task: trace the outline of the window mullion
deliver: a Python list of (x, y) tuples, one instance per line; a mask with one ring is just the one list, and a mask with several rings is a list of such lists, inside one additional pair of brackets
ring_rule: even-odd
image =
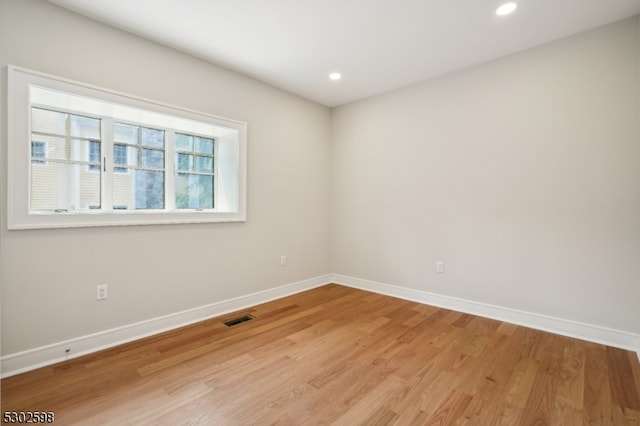
[(165, 132), (165, 209), (169, 211), (175, 210), (175, 181), (176, 173), (175, 166), (176, 162), (175, 133), (173, 130), (167, 129)]
[[(65, 159), (68, 159), (71, 163), (75, 165), (74, 159), (81, 157), (75, 154), (78, 147), (73, 142), (71, 135), (71, 119), (70, 114), (66, 113), (65, 116), (65, 146), (64, 150)], [(70, 189), (71, 196), (69, 197), (70, 205), (79, 206), (80, 200), (79, 188), (75, 188), (75, 190)], [(79, 180), (78, 176), (79, 172), (78, 167), (72, 167), (71, 174), (75, 176), (74, 181), (78, 182)], [(61, 209), (66, 211), (67, 207), (62, 207)]]
[(102, 120), (102, 133), (103, 137), (102, 144), (101, 172), (103, 177), (102, 182), (102, 198), (103, 202), (102, 207), (102, 211), (113, 211), (113, 166), (114, 162), (113, 155), (113, 126), (114, 122), (112, 118), (108, 117), (104, 117)]

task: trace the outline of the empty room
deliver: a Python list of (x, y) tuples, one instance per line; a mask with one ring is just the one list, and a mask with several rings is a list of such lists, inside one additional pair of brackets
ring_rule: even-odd
[(68, 425), (425, 424), (510, 425), (640, 425), (640, 0), (395, 1), (193, 0), (0, 0), (0, 349), (2, 422)]

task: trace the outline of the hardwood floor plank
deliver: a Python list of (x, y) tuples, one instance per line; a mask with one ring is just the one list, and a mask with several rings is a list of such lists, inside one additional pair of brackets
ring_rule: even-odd
[(460, 315), (460, 317), (453, 322), (452, 325), (462, 328), (465, 328), (476, 316), (464, 313)]
[(535, 379), (539, 369), (539, 363), (529, 358), (522, 358), (515, 367), (509, 381), (506, 386), (506, 393), (497, 410), (498, 414), (495, 423), (499, 425), (512, 425), (519, 424), (525, 407), (533, 389)]
[(584, 370), (585, 374), (584, 401), (586, 424), (595, 425), (612, 425), (612, 421), (611, 398), (606, 357), (606, 347), (602, 346), (595, 346), (586, 349), (585, 365)]
[(553, 403), (555, 396), (554, 378), (552, 374), (540, 369), (537, 374), (527, 400), (524, 411), (520, 419), (520, 424), (525, 425), (548, 425), (552, 424), (551, 414), (553, 409)]
[(405, 388), (407, 382), (392, 375), (390, 375), (381, 380), (379, 384), (373, 387), (367, 392), (343, 414), (332, 422), (333, 425), (338, 426), (342, 425), (349, 426), (360, 424), (366, 425), (378, 423), (380, 419), (374, 419), (371, 415), (381, 410), (387, 418), (391, 412), (392, 414), (391, 418), (395, 417), (396, 413), (389, 409), (386, 403)]
[(463, 418), (466, 407), (470, 404), (472, 397), (455, 389), (448, 394), (443, 403), (437, 409), (427, 420), (426, 425), (453, 425), (459, 422)]
[(587, 416), (584, 411), (585, 379), (585, 368), (586, 348), (572, 344), (565, 347), (563, 356), (555, 401), (555, 405), (552, 414), (552, 420), (553, 424), (581, 425), (586, 423)]
[(624, 408), (640, 411), (640, 395), (636, 386), (626, 386), (622, 378), (629, 378), (634, 381), (634, 374), (631, 365), (632, 361), (627, 352), (620, 349), (608, 347), (606, 350), (608, 368), (610, 372), (609, 378), (613, 402)]
[[(543, 425), (640, 425), (640, 364), (634, 353), (457, 312), (337, 285), (327, 285), (207, 321), (1, 380), (3, 411), (54, 411), (60, 425), (148, 425), (216, 424), (225, 425), (376, 424)], [(227, 328), (221, 321), (249, 313), (256, 319)]]

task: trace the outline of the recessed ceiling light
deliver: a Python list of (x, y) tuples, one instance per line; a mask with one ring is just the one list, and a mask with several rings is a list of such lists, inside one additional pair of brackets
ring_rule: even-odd
[(341, 74), (337, 72), (334, 72), (329, 74), (329, 78), (334, 81), (339, 80), (342, 78)]
[(503, 4), (496, 9), (496, 14), (500, 16), (508, 15), (509, 14), (515, 11), (518, 5), (514, 2), (508, 2)]

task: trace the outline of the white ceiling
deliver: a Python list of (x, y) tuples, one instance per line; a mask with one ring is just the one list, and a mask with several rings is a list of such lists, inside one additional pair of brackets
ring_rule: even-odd
[[(516, 12), (507, 17), (497, 17), (494, 12), (501, 0), (47, 0), (50, 2), (127, 31), (186, 52), (328, 106), (335, 106), (448, 73), (640, 13), (640, 0), (519, 0)], [(328, 74), (334, 71), (342, 73), (343, 79), (336, 82), (328, 80)]]

